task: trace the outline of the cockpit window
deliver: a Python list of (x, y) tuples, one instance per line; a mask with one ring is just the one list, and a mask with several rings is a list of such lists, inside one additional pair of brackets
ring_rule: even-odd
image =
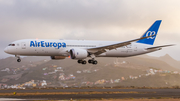
[(15, 46), (15, 44), (10, 44), (7, 46)]

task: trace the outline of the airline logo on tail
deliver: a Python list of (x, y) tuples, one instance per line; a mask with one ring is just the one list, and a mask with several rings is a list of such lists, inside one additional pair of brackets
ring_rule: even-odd
[(142, 37), (146, 37), (150, 36), (155, 35), (155, 36), (144, 39), (136, 41), (138, 42), (136, 43), (141, 43), (146, 44), (153, 45), (157, 34), (158, 32), (158, 30), (162, 20), (159, 20), (155, 21), (151, 27), (145, 32), (145, 35), (144, 33)]
[(148, 36), (151, 36), (156, 34), (156, 32), (154, 31), (149, 31), (145, 34), (147, 35), (145, 36), (149, 38), (146, 39), (154, 39), (155, 37), (156, 36), (152, 37), (148, 37)]

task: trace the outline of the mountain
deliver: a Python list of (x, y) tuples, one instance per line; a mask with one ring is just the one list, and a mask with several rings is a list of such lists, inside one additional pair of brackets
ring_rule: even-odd
[(180, 62), (174, 59), (170, 56), (167, 54), (166, 55), (159, 57), (159, 60), (163, 61), (169, 64), (170, 66), (180, 69)]
[[(109, 83), (105, 85), (114, 86), (145, 86), (143, 85), (150, 86), (167, 86), (169, 83), (168, 87), (169, 86), (180, 84), (180, 82), (177, 82), (179, 77), (178, 75), (174, 75), (168, 74), (164, 76), (164, 73), (163, 75), (159, 74), (154, 76), (145, 76), (147, 73), (151, 68), (172, 71), (180, 71), (180, 70), (171, 66), (165, 62), (160, 60), (161, 59), (156, 59), (144, 57), (134, 56), (136, 57), (120, 58), (97, 58), (99, 64), (95, 65), (89, 64), (84, 65), (80, 64), (77, 63), (77, 60), (74, 60), (67, 58), (63, 60), (50, 60), (49, 57), (26, 57), (22, 58), (22, 62), (20, 63), (16, 63), (16, 58), (12, 57), (5, 58), (0, 60), (0, 83), (5, 83), (9, 85), (16, 84), (21, 84), (32, 80), (39, 81), (45, 80), (50, 84), (56, 86), (61, 86), (65, 84), (69, 86), (74, 85), (82, 86), (84, 81), (85, 82), (94, 82), (108, 80), (107, 82), (115, 82), (114, 80), (118, 81), (119, 80), (123, 78), (128, 79), (130, 76), (135, 77), (139, 77), (139, 75), (144, 75), (144, 77), (138, 79), (130, 80), (126, 80), (120, 83)], [(72, 75), (76, 79), (61, 80), (60, 77), (62, 74), (65, 78), (70, 78)], [(57, 68), (61, 68), (59, 72)], [(9, 70), (7, 69), (5, 68), (9, 68)], [(169, 59), (169, 57), (166, 58)]]
[(1, 59), (0, 60), (0, 69), (7, 68), (11, 68), (15, 67), (15, 68), (25, 65), (29, 63), (28, 61), (24, 61), (20, 63), (19, 63), (15, 60), (18, 60), (14, 57), (7, 57), (9, 58)]
[(17, 58), (13, 57), (9, 57), (4, 59), (0, 59), (0, 69), (7, 68), (16, 68), (21, 67), (27, 65), (33, 64), (34, 65), (38, 64), (38, 62), (40, 62), (44, 60), (50, 60), (50, 58), (46, 57), (42, 57), (28, 56), (30, 57), (25, 57), (21, 58), (22, 61), (21, 62), (17, 62)]
[[(156, 59), (140, 57), (117, 58), (97, 58), (99, 64), (95, 65), (89, 64), (84, 65), (80, 64), (77, 63), (77, 60), (73, 60), (68, 58), (63, 60), (49, 60), (49, 57), (26, 57), (22, 58), (22, 62), (17, 64), (16, 59), (17, 58), (12, 57), (8, 57), (8, 58), (0, 60), (0, 69), (2, 70), (6, 68), (10, 68), (10, 70), (6, 72), (7, 71), (0, 71), (0, 83), (15, 84), (21, 84), (25, 82), (33, 80), (39, 81), (45, 80), (51, 84), (53, 84), (57, 86), (62, 86), (62, 84), (66, 84), (70, 85), (74, 84), (81, 85), (81, 82), (95, 82), (99, 80), (110, 80), (121, 79), (121, 77), (123, 77), (127, 78), (131, 75), (132, 76), (138, 76), (142, 74), (146, 74), (148, 69), (153, 68), (172, 71), (179, 71), (179, 69), (173, 67), (166, 63), (166, 62)], [(164, 81), (168, 78), (164, 78), (160, 77), (158, 82), (154, 83), (152, 78), (154, 78), (155, 80), (154, 75), (153, 77), (149, 77), (141, 78), (139, 82), (143, 82), (145, 80), (150, 79), (149, 83), (142, 83), (141, 85), (146, 85), (151, 86), (155, 85), (159, 82), (159, 85), (163, 83), (165, 85)], [(62, 73), (66, 78), (70, 75), (72, 75), (76, 77), (76, 79), (72, 80), (64, 80), (66, 81), (59, 80), (59, 77)], [(120, 84), (123, 85), (130, 85), (128, 86), (135, 85), (140, 85), (137, 81), (127, 81)], [(57, 69), (57, 67), (61, 67), (62, 71), (55, 72)], [(76, 72), (81, 71), (81, 74)], [(156, 77), (157, 81), (159, 77)], [(115, 84), (110, 84), (113, 85)]]
[(152, 59), (159, 60), (165, 62), (171, 66), (176, 68), (179, 69), (180, 69), (180, 61), (178, 61), (172, 58), (170, 55), (166, 54), (166, 55), (159, 57), (155, 57), (146, 55), (142, 55), (139, 57)]

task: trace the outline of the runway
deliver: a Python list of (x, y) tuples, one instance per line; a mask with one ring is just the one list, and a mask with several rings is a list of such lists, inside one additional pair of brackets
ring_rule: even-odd
[[(9, 96), (0, 96), (2, 98), (13, 98), (30, 99), (44, 99), (53, 100), (60, 99), (58, 100), (65, 99), (71, 99), (69, 98), (76, 99), (103, 99), (101, 98), (107, 99), (112, 98), (116, 99), (131, 98), (167, 98), (167, 97), (172, 98), (180, 98), (180, 89), (33, 89), (29, 89), (25, 90), (0, 90), (0, 93), (14, 93), (12, 92), (21, 93), (34, 93), (38, 92), (39, 93), (43, 93), (48, 92), (46, 93), (70, 92), (67, 94), (62, 94), (64, 93), (59, 94), (37, 95), (33, 95), (19, 96), (15, 95)], [(80, 93), (79, 94), (71, 94), (71, 92), (75, 92), (75, 93), (79, 92)], [(92, 92), (99, 92), (103, 94), (96, 93), (98, 94), (91, 93)], [(80, 92), (88, 92), (85, 94), (81, 93)], [(110, 93), (102, 93), (104, 92), (112, 92)], [(114, 92), (119, 92), (117, 93), (112, 93)], [(88, 93), (89, 91), (90, 93)]]
[(0, 93), (4, 93), (19, 92), (23, 92), (21, 93), (26, 92), (30, 93), (37, 92), (93, 92), (91, 91), (98, 92), (118, 92), (116, 91), (123, 92), (132, 92), (130, 91), (139, 92), (153, 92), (162, 93), (164, 92), (169, 93), (167, 92), (172, 93), (180, 93), (180, 89), (122, 89), (116, 88), (118, 89), (114, 88), (110, 88), (112, 89), (109, 88), (95, 89), (78, 89), (74, 88), (76, 89), (72, 88), (74, 89), (20, 89), (14, 90), (12, 89), (8, 90), (4, 89), (0, 90)]

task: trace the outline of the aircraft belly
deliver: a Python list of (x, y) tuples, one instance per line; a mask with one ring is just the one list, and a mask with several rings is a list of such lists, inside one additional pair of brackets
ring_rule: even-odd
[(128, 53), (127, 49), (116, 49), (118, 50), (113, 50), (106, 52), (106, 56), (109, 57), (124, 57), (129, 55), (131, 53)]
[(120, 48), (116, 50), (114, 49), (115, 50), (111, 50), (107, 52), (104, 53), (107, 55), (103, 56), (102, 54), (102, 57), (125, 57), (138, 55), (146, 53), (150, 52), (149, 51), (145, 51), (141, 49), (135, 50), (132, 48)]

